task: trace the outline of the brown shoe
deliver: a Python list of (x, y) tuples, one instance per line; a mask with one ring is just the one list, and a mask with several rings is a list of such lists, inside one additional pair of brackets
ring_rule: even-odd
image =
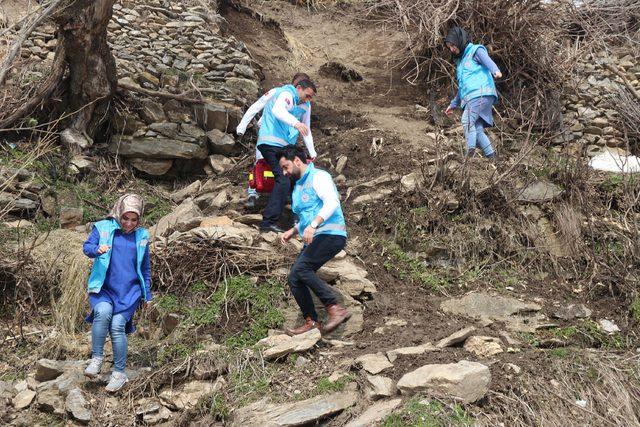
[(326, 305), (326, 310), (328, 315), (328, 319), (325, 325), (321, 330), (323, 334), (331, 332), (336, 328), (343, 322), (347, 320), (351, 317), (351, 313), (347, 309), (343, 307), (338, 304)]
[(311, 319), (311, 317), (307, 317), (305, 322), (302, 326), (298, 328), (292, 329), (287, 328), (285, 331), (286, 334), (290, 336), (299, 335), (307, 332), (315, 328), (320, 329), (320, 323)]

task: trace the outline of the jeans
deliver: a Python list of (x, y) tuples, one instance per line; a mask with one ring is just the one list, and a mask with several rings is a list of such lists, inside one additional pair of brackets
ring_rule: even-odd
[(312, 290), (324, 305), (336, 304), (337, 302), (334, 292), (329, 285), (318, 277), (316, 273), (319, 268), (331, 259), (345, 247), (346, 243), (346, 237), (335, 235), (321, 234), (315, 236), (311, 244), (303, 248), (302, 252), (298, 256), (291, 268), (288, 278), (289, 285), (292, 293), (303, 314), (303, 317), (311, 317), (314, 321), (318, 320), (313, 301), (309, 290)]
[(468, 150), (475, 149), (478, 145), (481, 149), (486, 157), (492, 157), (494, 154), (494, 150), (489, 139), (484, 131), (485, 123), (480, 115), (480, 111), (484, 108), (490, 108), (494, 101), (489, 97), (482, 97), (476, 102), (467, 104), (462, 115), (462, 122)]
[(275, 184), (274, 188), (270, 194), (268, 201), (263, 213), (263, 217), (262, 226), (276, 225), (279, 220), (291, 189), (291, 179), (285, 176), (279, 164), (278, 154), (281, 148), (273, 146), (263, 145), (259, 145), (258, 148), (266, 161), (269, 165), (275, 177)]
[(103, 357), (104, 346), (107, 334), (110, 332), (113, 351), (114, 361), (114, 371), (119, 372), (124, 372), (127, 358), (127, 337), (125, 331), (126, 320), (124, 316), (120, 314), (113, 315), (113, 308), (111, 304), (107, 302), (100, 302), (94, 308), (94, 318), (92, 326), (92, 357)]

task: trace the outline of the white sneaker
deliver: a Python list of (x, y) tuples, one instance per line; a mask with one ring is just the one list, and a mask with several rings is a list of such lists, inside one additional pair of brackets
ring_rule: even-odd
[(100, 373), (104, 359), (103, 357), (93, 357), (84, 372), (84, 375), (90, 378), (95, 378)]
[(106, 392), (115, 392), (121, 389), (129, 380), (125, 373), (121, 372), (117, 372), (113, 371), (109, 382), (106, 387)]

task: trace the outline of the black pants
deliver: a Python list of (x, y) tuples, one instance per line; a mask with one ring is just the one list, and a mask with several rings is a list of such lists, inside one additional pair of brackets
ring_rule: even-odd
[(337, 301), (334, 293), (330, 286), (319, 278), (316, 273), (324, 264), (330, 260), (344, 248), (346, 244), (346, 237), (334, 235), (322, 234), (314, 237), (312, 243), (304, 248), (295, 261), (289, 273), (288, 280), (291, 291), (305, 318), (309, 316), (316, 322), (318, 319), (311, 295), (309, 290), (313, 291), (324, 305), (335, 304)]
[(281, 216), (289, 194), (291, 189), (291, 181), (289, 177), (284, 176), (283, 172), (279, 165), (278, 154), (281, 148), (273, 146), (263, 145), (259, 145), (258, 148), (262, 154), (265, 160), (269, 165), (275, 177), (275, 184), (274, 188), (270, 194), (267, 204), (263, 212), (263, 217), (262, 226), (267, 226), (277, 224)]

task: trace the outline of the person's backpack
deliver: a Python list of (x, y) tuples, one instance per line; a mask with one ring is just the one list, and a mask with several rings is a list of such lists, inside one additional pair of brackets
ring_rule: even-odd
[(249, 174), (249, 184), (250, 188), (255, 189), (259, 193), (270, 193), (273, 189), (275, 185), (275, 177), (268, 164), (265, 159), (259, 159)]

